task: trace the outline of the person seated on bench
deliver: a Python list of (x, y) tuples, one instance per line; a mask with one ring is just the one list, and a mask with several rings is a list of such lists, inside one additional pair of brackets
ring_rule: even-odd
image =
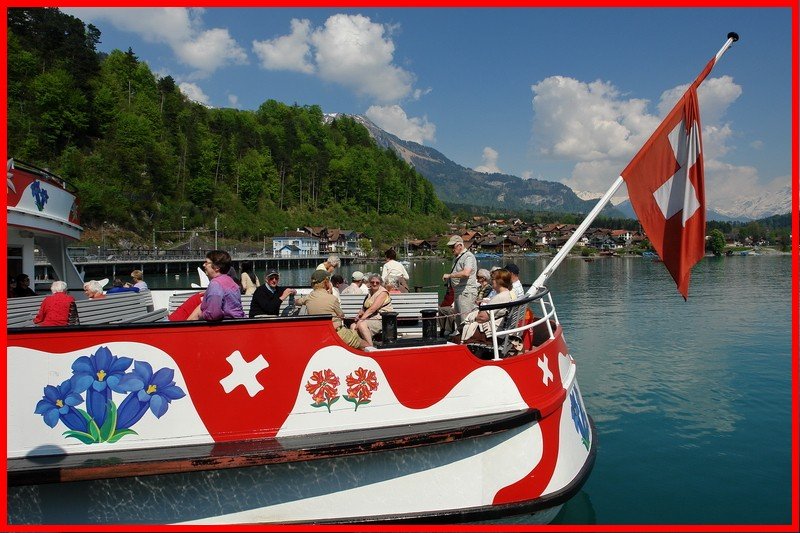
[(136, 287), (132, 286), (126, 286), (120, 278), (115, 278), (112, 283), (112, 287), (107, 292), (107, 294), (111, 294), (125, 292), (134, 292), (138, 293), (140, 289)]
[(278, 286), (280, 275), (276, 270), (272, 270), (266, 275), (265, 284), (255, 289), (249, 311), (249, 317), (252, 318), (259, 316), (278, 316), (282, 302), (291, 295), (296, 295), (296, 289), (290, 288), (286, 288)]
[(244, 318), (245, 316), (242, 305), (240, 287), (238, 283), (231, 275), (236, 275), (235, 271), (231, 269), (231, 259), (229, 254), (221, 250), (212, 250), (206, 254), (206, 260), (202, 265), (210, 281), (200, 305), (200, 319), (208, 321), (217, 321), (232, 318)]
[(105, 298), (105, 294), (103, 292), (103, 288), (99, 281), (95, 280), (91, 280), (83, 284), (84, 292), (89, 299), (101, 299)]
[(33, 321), (37, 326), (61, 326), (72, 325), (77, 322), (77, 311), (74, 298), (66, 292), (68, 288), (66, 283), (62, 281), (54, 281), (51, 285), (50, 289), (52, 294), (43, 299), (38, 312)]
[[(466, 316), (461, 337), (461, 344), (477, 343), (482, 344), (489, 344), (491, 337), (490, 312), (475, 309)], [(515, 299), (512, 289), (512, 280), (511, 273), (503, 268), (492, 272), (492, 284), (497, 294), (487, 304), (493, 304), (508, 303)], [(503, 317), (507, 314), (508, 308), (494, 310), (495, 327), (501, 326)]]
[(296, 299), (296, 305), (305, 305), (309, 314), (319, 314), (332, 316), (333, 325), (341, 339), (351, 347), (360, 348), (365, 347), (357, 333), (346, 328), (343, 323), (344, 314), (341, 308), (339, 301), (330, 291), (331, 286), (329, 273), (323, 269), (316, 269), (311, 276), (311, 282), (312, 290), (310, 294)]
[(351, 326), (352, 330), (357, 331), (364, 342), (364, 346), (368, 347), (373, 345), (373, 335), (382, 331), (382, 320), (381, 315), (385, 312), (393, 311), (390, 294), (382, 284), (381, 276), (377, 274), (371, 274), (368, 279), (368, 286), (369, 294), (365, 299), (361, 309), (355, 318), (355, 320)]

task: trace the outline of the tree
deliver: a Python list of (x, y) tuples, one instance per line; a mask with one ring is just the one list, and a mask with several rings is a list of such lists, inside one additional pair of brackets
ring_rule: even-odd
[(720, 256), (724, 250), (726, 243), (724, 234), (718, 229), (714, 229), (709, 233), (709, 238), (707, 244), (707, 249), (712, 252), (716, 256)]

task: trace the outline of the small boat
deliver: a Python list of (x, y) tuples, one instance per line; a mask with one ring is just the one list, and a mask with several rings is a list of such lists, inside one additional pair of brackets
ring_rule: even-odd
[[(315, 315), (207, 322), (157, 322), (51, 327), (10, 327), (7, 331), (7, 516), (10, 524), (183, 524), (429, 522), (473, 521), (529, 512), (532, 520), (547, 523), (580, 488), (592, 470), (598, 445), (577, 381), (577, 364), (566, 344), (550, 293), (544, 288), (528, 298), (483, 308), (492, 315), (502, 309), (509, 311), (501, 326), (495, 327), (492, 346), (454, 344), (434, 335), (388, 340), (370, 350), (353, 349), (342, 343), (328, 316)], [(9, 182), (17, 188), (8, 205), (9, 243), (23, 228), (30, 233), (21, 253), (33, 255), (34, 241), (51, 243), (55, 224), (51, 200), (61, 198), (60, 238), (44, 251), (64, 260), (56, 271), (60, 279), (72, 279), (66, 242), (80, 235), (74, 196), (58, 178), (33, 167), (9, 164)], [(41, 211), (24, 207), (33, 189), (45, 197)], [(68, 284), (77, 290), (80, 278)]]

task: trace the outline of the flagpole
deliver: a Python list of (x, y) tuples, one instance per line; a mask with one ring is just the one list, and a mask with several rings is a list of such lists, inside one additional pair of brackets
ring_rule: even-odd
[[(534, 294), (543, 287), (547, 280), (558, 267), (584, 233), (611, 199), (624, 182), (624, 178), (620, 175), (592, 209), (582, 222), (533, 283), (527, 292), (528, 297)], [(714, 62), (718, 61), (734, 42), (738, 41), (739, 37), (737, 33), (731, 31), (727, 36), (727, 40), (715, 56)]]

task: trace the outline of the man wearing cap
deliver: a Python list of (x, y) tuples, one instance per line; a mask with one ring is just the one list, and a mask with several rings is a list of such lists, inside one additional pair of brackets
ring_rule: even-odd
[(360, 271), (354, 271), (351, 276), (352, 282), (351, 284), (341, 291), (341, 295), (350, 294), (367, 295), (369, 291), (367, 287), (364, 283), (364, 274)]
[(253, 294), (249, 313), (249, 317), (251, 318), (263, 315), (275, 316), (279, 315), (281, 303), (288, 297), (297, 293), (296, 289), (279, 287), (278, 285), (280, 276), (276, 270), (272, 270), (265, 276), (265, 284), (258, 287)]
[(311, 283), (312, 289), (311, 293), (296, 300), (297, 305), (305, 305), (309, 315), (319, 314), (332, 316), (333, 325), (339, 336), (347, 345), (357, 348), (362, 348), (362, 341), (357, 333), (345, 327), (343, 321), (344, 315), (338, 299), (330, 292), (330, 275), (326, 270), (318, 269), (311, 274)]
[(473, 253), (466, 249), (462, 238), (457, 235), (452, 235), (447, 244), (452, 250), (455, 257), (451, 272), (443, 275), (443, 280), (450, 284), (454, 290), (454, 308), (456, 315), (455, 319), (457, 328), (462, 323), (465, 315), (478, 306), (475, 302), (477, 297), (478, 285), (476, 277), (477, 267), (477, 261)]
[(519, 278), (519, 267), (514, 263), (507, 263), (504, 268), (510, 272), (512, 281), (512, 291), (515, 295), (515, 299), (523, 299), (525, 291)]

